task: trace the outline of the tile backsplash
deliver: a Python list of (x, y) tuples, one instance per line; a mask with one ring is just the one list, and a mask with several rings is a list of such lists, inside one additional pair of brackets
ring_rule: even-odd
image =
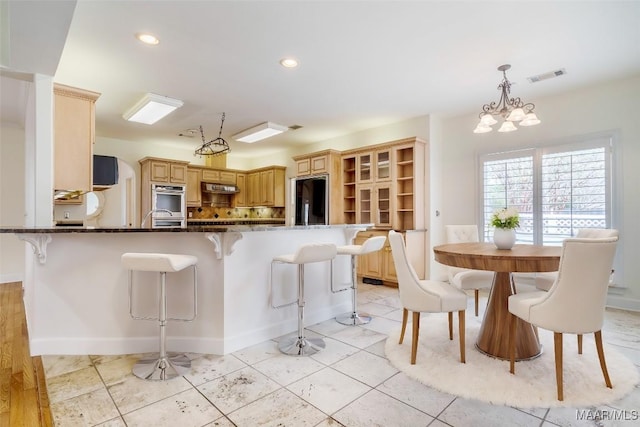
[(246, 208), (218, 207), (188, 207), (188, 218), (191, 219), (285, 219), (285, 208), (281, 207), (277, 208), (264, 207)]

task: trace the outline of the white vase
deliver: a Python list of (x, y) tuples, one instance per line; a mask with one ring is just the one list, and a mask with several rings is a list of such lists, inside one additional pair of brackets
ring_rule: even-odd
[(512, 249), (515, 243), (516, 239), (515, 229), (495, 228), (493, 238), (494, 243), (498, 249)]

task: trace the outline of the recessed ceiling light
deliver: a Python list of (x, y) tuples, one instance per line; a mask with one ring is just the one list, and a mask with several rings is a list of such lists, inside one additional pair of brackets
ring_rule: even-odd
[(296, 59), (292, 58), (284, 58), (280, 60), (280, 63), (283, 67), (288, 68), (294, 68), (298, 66), (298, 62)]
[(135, 36), (138, 40), (146, 44), (152, 45), (156, 45), (159, 44), (159, 39), (153, 35), (148, 33), (137, 33)]

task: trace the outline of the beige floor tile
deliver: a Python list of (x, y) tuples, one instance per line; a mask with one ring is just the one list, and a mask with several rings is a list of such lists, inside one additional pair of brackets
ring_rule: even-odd
[(282, 354), (280, 355), (260, 362), (253, 365), (253, 367), (261, 372), (266, 376), (283, 386), (287, 385), (322, 369), (326, 366), (310, 357), (300, 356), (301, 357)]
[(197, 387), (213, 404), (225, 414), (227, 414), (279, 389), (281, 386), (252, 367), (247, 367), (211, 381), (203, 384)]
[(50, 401), (52, 404), (74, 397), (104, 388), (104, 384), (93, 366), (70, 372), (47, 379), (47, 387)]
[(45, 371), (45, 375), (48, 377), (53, 377), (85, 368), (92, 366), (91, 360), (88, 356), (80, 355), (76, 356), (72, 355), (46, 355), (41, 357)]
[(121, 413), (126, 414), (142, 407), (156, 402), (191, 388), (191, 386), (184, 378), (180, 377), (165, 381), (149, 381), (140, 379), (130, 374), (121, 381), (108, 386), (108, 390)]
[(325, 414), (302, 399), (285, 389), (281, 389), (244, 407), (240, 410), (230, 413), (229, 417), (237, 426), (293, 426), (297, 427), (314, 426), (326, 418)]
[(235, 356), (231, 355), (220, 356), (216, 355), (203, 355), (203, 356), (193, 359), (190, 373), (184, 376), (188, 381), (195, 386), (200, 385), (204, 383), (220, 377), (234, 371), (247, 367), (247, 364), (243, 362)]
[(326, 368), (317, 372), (287, 386), (288, 390), (315, 406), (326, 414), (330, 415), (347, 405), (370, 390), (370, 387), (331, 368)]
[(84, 394), (51, 404), (51, 409), (55, 425), (58, 427), (67, 426), (76, 426), (97, 425), (113, 419), (120, 416), (106, 389), (102, 386), (100, 389)]
[(361, 351), (332, 365), (333, 368), (347, 375), (372, 387), (376, 387), (399, 371), (391, 365), (387, 359), (372, 354), (365, 351)]
[(376, 426), (395, 427), (418, 426), (427, 426), (433, 418), (426, 414), (376, 390), (372, 390), (359, 398), (355, 401), (339, 411), (332, 417), (345, 426), (354, 427), (365, 427)]
[(128, 427), (144, 427), (148, 426), (161, 427), (171, 427), (175, 426), (186, 427), (199, 427), (222, 417), (222, 413), (214, 407), (196, 390), (191, 388), (183, 392), (174, 395), (124, 415), (124, 419)]

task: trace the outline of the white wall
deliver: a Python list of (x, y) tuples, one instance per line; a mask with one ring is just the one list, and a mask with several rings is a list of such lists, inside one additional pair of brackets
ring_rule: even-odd
[[(16, 225), (20, 226), (24, 224), (24, 208), (25, 204), (24, 191), (24, 161), (25, 155), (24, 151), (25, 139), (24, 129), (16, 125), (4, 124), (0, 126), (0, 224), (5, 226)], [(0, 234), (0, 283), (4, 283), (23, 280), (24, 275), (24, 243), (12, 234)]]
[(621, 168), (620, 179), (614, 191), (621, 195), (616, 206), (620, 221), (614, 225), (622, 233), (617, 253), (622, 265), (622, 271), (616, 271), (616, 283), (628, 289), (609, 297), (609, 303), (615, 306), (640, 310), (640, 265), (637, 261), (637, 254), (640, 250), (640, 198), (637, 193), (640, 186), (640, 174), (637, 169), (640, 161), (640, 76), (601, 84), (551, 97), (527, 100), (536, 104), (536, 112), (542, 121), (540, 125), (504, 134), (496, 132), (481, 134), (471, 133), (478, 121), (478, 112), (445, 120), (443, 124), (442, 165), (442, 177), (441, 184), (443, 188), (442, 224), (477, 223), (479, 210), (477, 160), (479, 154), (528, 147), (570, 142), (581, 136), (612, 132), (618, 135), (616, 150)]

